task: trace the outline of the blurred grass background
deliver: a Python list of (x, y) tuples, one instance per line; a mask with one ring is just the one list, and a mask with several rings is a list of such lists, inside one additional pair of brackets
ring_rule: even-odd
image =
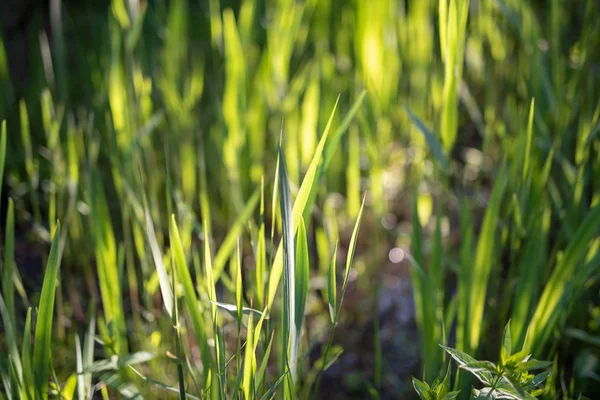
[[(325, 372), (320, 393), (341, 398), (374, 396), (401, 398), (412, 396), (411, 375), (433, 380), (447, 361), (438, 344), (449, 343), (470, 354), (496, 361), (503, 326), (511, 319), (513, 339), (538, 357), (557, 361), (549, 383), (548, 398), (596, 397), (600, 371), (599, 227), (600, 223), (600, 4), (593, 0), (506, 0), (484, 1), (448, 0), (304, 1), (278, 0), (66, 1), (30, 2), (20, 14), (10, 1), (2, 6), (2, 37), (0, 45), (0, 118), (6, 119), (7, 147), (0, 219), (7, 228), (9, 196), (15, 204), (15, 273), (3, 279), (15, 282), (14, 314), (24, 321), (28, 305), (37, 304), (48, 246), (57, 218), (61, 221), (59, 289), (56, 302), (53, 351), (57, 382), (64, 382), (74, 370), (73, 335), (85, 329), (94, 308), (123, 333), (122, 347), (163, 352), (172, 321), (161, 319), (159, 249), (170, 248), (170, 214), (176, 212), (185, 252), (196, 276), (203, 276), (200, 255), (207, 233), (214, 243), (213, 265), (222, 295), (233, 303), (235, 268), (228, 265), (240, 234), (245, 277), (255, 273), (257, 236), (279, 235), (277, 208), (261, 198), (261, 184), (274, 193), (280, 136), (292, 193), (296, 195), (335, 107), (319, 184), (310, 193), (312, 208), (304, 211), (311, 261), (310, 290), (306, 308), (305, 338), (310, 355), (301, 375), (310, 392), (314, 366), (326, 341), (328, 267), (338, 237), (344, 255), (365, 193), (367, 202), (348, 290), (335, 339), (345, 350), (336, 364)], [(258, 284), (244, 287), (244, 305), (261, 308), (268, 302)], [(165, 371), (157, 361), (148, 368), (157, 379), (175, 381), (175, 370)], [(261, 230), (259, 213), (268, 225)], [(469, 385), (462, 376), (456, 386)]]

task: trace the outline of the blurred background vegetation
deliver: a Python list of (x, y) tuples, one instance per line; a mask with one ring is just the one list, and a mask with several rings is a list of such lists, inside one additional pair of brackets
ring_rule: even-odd
[[(295, 197), (331, 116), (330, 134), (309, 206), (304, 212), (311, 268), (303, 340), (304, 357), (296, 396), (305, 397), (314, 386), (328, 331), (327, 277), (331, 257), (339, 237), (339, 252), (345, 256), (364, 192), (366, 204), (346, 297), (333, 343), (344, 351), (324, 373), (319, 395), (334, 398), (412, 398), (411, 375), (432, 382), (449, 362), (438, 344), (448, 344), (479, 358), (497, 362), (504, 325), (510, 320), (513, 344), (541, 359), (554, 361), (545, 398), (597, 398), (600, 379), (600, 2), (593, 0), (372, 0), (238, 0), (156, 0), (68, 1), (4, 1), (0, 45), (0, 119), (6, 119), (7, 147), (0, 208), (3, 244), (3, 298), (13, 297), (12, 322), (21, 332), (28, 306), (38, 304), (50, 240), (58, 218), (63, 228), (59, 246), (60, 268), (52, 339), (53, 380), (60, 388), (76, 369), (75, 336), (83, 334), (96, 314), (103, 338), (112, 337), (110, 321), (120, 324), (128, 350), (162, 354), (172, 346), (172, 320), (164, 318), (158, 262), (163, 256), (169, 270), (169, 216), (176, 213), (185, 252), (195, 277), (203, 276), (200, 259), (207, 232), (212, 242), (219, 300), (235, 304), (235, 269), (228, 264), (240, 235), (245, 305), (261, 308), (268, 302), (256, 276), (257, 254), (275, 254), (275, 247), (257, 253), (258, 236), (280, 238), (277, 206), (271, 207), (281, 142), (292, 193)], [(177, 368), (154, 359), (144, 372), (160, 381), (177, 382)], [(128, 377), (147, 398), (157, 398), (150, 384)], [(95, 349), (96, 359), (122, 352), (105, 344)], [(471, 382), (459, 373), (454, 385), (467, 395)], [(14, 208), (14, 250), (8, 243), (10, 208)], [(188, 358), (198, 361), (198, 348), (192, 346)], [(270, 383), (278, 375), (269, 369)]]

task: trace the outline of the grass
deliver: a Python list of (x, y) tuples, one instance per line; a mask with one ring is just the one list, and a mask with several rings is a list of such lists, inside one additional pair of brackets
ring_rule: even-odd
[[(269, 0), (137, 1), (112, 0), (109, 4), (59, 2), (46, 27), (33, 20), (27, 81), (14, 80), (11, 34), (0, 36), (0, 161), (1, 276), (0, 391), (8, 399), (165, 397), (194, 398), (452, 398), (507, 396), (514, 398), (594, 398), (598, 396), (600, 227), (600, 110), (599, 81), (600, 11), (594, 0), (544, 1), (393, 0), (364, 2)], [(411, 296), (414, 303), (404, 320), (389, 311), (403, 306)], [(531, 357), (553, 361), (530, 375)]]

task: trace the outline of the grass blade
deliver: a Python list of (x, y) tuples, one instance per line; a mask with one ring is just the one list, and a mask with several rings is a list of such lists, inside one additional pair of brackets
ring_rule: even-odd
[(193, 325), (196, 342), (200, 349), (201, 356), (205, 381), (212, 364), (212, 357), (209, 349), (207, 340), (205, 322), (201, 313), (198, 307), (198, 302), (196, 294), (185, 256), (183, 251), (183, 247), (174, 214), (172, 215), (170, 223), (170, 241), (175, 260), (175, 264), (178, 280), (183, 286), (184, 299)]
[(283, 368), (282, 375), (289, 365), (290, 373), (285, 385), (287, 391), (290, 386), (293, 394), (293, 387), (295, 376), (295, 371), (297, 358), (298, 338), (296, 330), (294, 329), (296, 308), (295, 303), (296, 299), (295, 290), (295, 251), (293, 242), (294, 232), (294, 222), (292, 213), (291, 196), (289, 186), (285, 156), (280, 146), (279, 150), (280, 162), (279, 189), (281, 218), (282, 218), (283, 266), (283, 317), (284, 323), (282, 339), (283, 341)]
[(31, 307), (29, 307), (27, 311), (26, 321), (23, 336), (23, 343), (21, 353), (21, 358), (23, 369), (22, 395), (24, 400), (34, 400), (34, 379), (32, 367), (31, 342)]
[(6, 131), (6, 122), (4, 119), (1, 123), (0, 132), (0, 199), (2, 194), (3, 179), (6, 157), (6, 148), (7, 144)]
[[(297, 236), (295, 254), (296, 258), (295, 263), (295, 293), (296, 297), (295, 302), (295, 327), (298, 347), (301, 334), (309, 283), (309, 256), (306, 230), (303, 217), (301, 218)], [(298, 348), (295, 353), (298, 354)]]
[(59, 267), (58, 260), (58, 252), (60, 233), (60, 223), (57, 222), (47, 263), (38, 310), (38, 315), (35, 334), (35, 339), (33, 359), (33, 369), (35, 372), (35, 384), (36, 396), (44, 400), (48, 399), (48, 378), (50, 358), (54, 304), (58, 272)]
[(328, 283), (328, 299), (331, 322), (335, 324), (337, 309), (336, 305), (337, 301), (337, 279), (336, 268), (337, 254), (338, 242), (336, 242), (329, 266)]
[(14, 204), (12, 198), (9, 198), (8, 203), (8, 207), (5, 230), (4, 263), (3, 279), (2, 288), (2, 292), (11, 324), (14, 328), (15, 324), (14, 291), (13, 277), (14, 271)]

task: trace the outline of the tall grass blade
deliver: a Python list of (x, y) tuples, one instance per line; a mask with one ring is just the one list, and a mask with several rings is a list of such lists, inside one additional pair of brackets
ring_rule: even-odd
[(60, 223), (57, 222), (47, 263), (38, 310), (38, 316), (36, 326), (33, 359), (33, 368), (35, 375), (35, 386), (36, 396), (44, 400), (48, 399), (48, 380), (50, 360), (54, 304), (59, 266), (58, 261), (58, 252), (60, 233)]
[(478, 242), (473, 266), (463, 266), (463, 268), (470, 268), (471, 277), (469, 280), (471, 284), (468, 300), (469, 304), (470, 315), (467, 321), (468, 328), (466, 330), (468, 337), (467, 353), (472, 354), (478, 349), (481, 333), (483, 329), (483, 317), (485, 301), (488, 287), (488, 281), (494, 264), (496, 233), (500, 212), (501, 201), (507, 186), (506, 169), (503, 167), (498, 174), (484, 218)]
[(22, 395), (24, 400), (34, 400), (34, 373), (32, 369), (31, 339), (31, 318), (32, 310), (29, 306), (27, 313), (23, 336), (23, 340), (21, 352), (21, 358), (23, 370), (22, 379)]
[(8, 380), (9, 384), (7, 385), (6, 390), (15, 400), (21, 396), (22, 368), (21, 359), (19, 355), (17, 341), (15, 334), (14, 326), (13, 326), (4, 300), (2, 296), (0, 296), (0, 314), (4, 327), (4, 334), (8, 349), (8, 363), (7, 368), (10, 379)]
[(7, 145), (6, 128), (6, 120), (2, 120), (0, 130), (0, 199), (2, 194), (3, 180), (6, 158), (6, 149)]
[(12, 198), (9, 198), (8, 203), (8, 208), (6, 217), (5, 236), (3, 272), (2, 294), (4, 298), (11, 325), (15, 327), (14, 285), (13, 283), (14, 265), (14, 241), (15, 237), (14, 226), (14, 204)]
[(178, 227), (174, 216), (172, 214), (170, 224), (170, 241), (175, 260), (175, 266), (178, 279), (183, 288), (184, 299), (188, 310), (194, 331), (196, 342), (200, 350), (205, 381), (212, 366), (212, 357), (208, 346), (205, 322), (199, 308), (197, 296), (195, 290), (184, 253)]
[(336, 272), (337, 254), (338, 242), (336, 242), (329, 266), (328, 281), (328, 298), (330, 318), (332, 323), (335, 323), (337, 312), (337, 305), (336, 307), (337, 299), (337, 276)]
[[(302, 326), (303, 322), (309, 283), (309, 272), (310, 268), (309, 263), (309, 255), (306, 228), (305, 229), (304, 219), (301, 218), (296, 240), (296, 245), (295, 254), (296, 258), (295, 263), (295, 293), (296, 297), (295, 302), (295, 325), (296, 335), (298, 339), (297, 344), (298, 346), (301, 335)], [(298, 354), (298, 350), (296, 350), (296, 354)]]
[(285, 156), (280, 146), (279, 150), (280, 162), (279, 189), (280, 207), (282, 221), (283, 261), (283, 317), (284, 323), (282, 339), (283, 370), (282, 373), (289, 367), (290, 372), (289, 379), (286, 379), (285, 390), (290, 390), (293, 397), (293, 387), (295, 378), (298, 344), (299, 339), (295, 328), (296, 298), (295, 292), (296, 288), (295, 281), (295, 252), (293, 239), (294, 237), (294, 222), (292, 212), (291, 196), (289, 186)]

